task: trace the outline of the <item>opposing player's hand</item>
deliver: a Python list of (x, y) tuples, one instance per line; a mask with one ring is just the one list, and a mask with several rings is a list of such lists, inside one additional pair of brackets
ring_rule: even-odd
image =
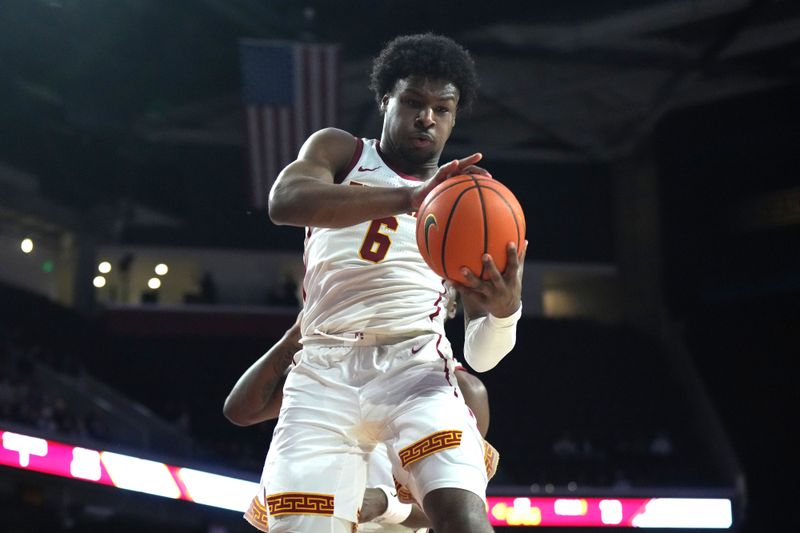
[(369, 522), (380, 516), (386, 511), (388, 504), (387, 498), (383, 491), (377, 488), (367, 488), (364, 494), (364, 496), (359, 514), (359, 522), (362, 523)]
[(507, 317), (516, 312), (521, 303), (522, 276), (528, 243), (527, 239), (519, 256), (515, 243), (509, 243), (507, 247), (507, 265), (505, 271), (501, 274), (490, 254), (485, 254), (482, 258), (484, 269), (488, 274), (488, 280), (483, 280), (472, 272), (469, 268), (463, 267), (461, 272), (467, 280), (464, 284), (454, 283), (455, 287), (461, 294), (465, 307), (478, 308), (499, 318)]
[(479, 174), (492, 178), (491, 174), (484, 169), (474, 164), (482, 159), (482, 153), (475, 153), (468, 157), (452, 161), (440, 167), (434, 176), (412, 190), (411, 197), (411, 210), (417, 210), (428, 193), (438, 185), (447, 179), (454, 176), (468, 173), (475, 174)]

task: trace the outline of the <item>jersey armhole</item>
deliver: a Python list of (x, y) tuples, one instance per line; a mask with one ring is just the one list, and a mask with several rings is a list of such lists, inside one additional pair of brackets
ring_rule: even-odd
[(341, 184), (347, 176), (353, 169), (363, 153), (363, 139), (356, 137), (354, 137), (356, 141), (356, 146), (352, 157), (349, 163), (345, 167), (335, 174), (334, 179), (334, 184)]

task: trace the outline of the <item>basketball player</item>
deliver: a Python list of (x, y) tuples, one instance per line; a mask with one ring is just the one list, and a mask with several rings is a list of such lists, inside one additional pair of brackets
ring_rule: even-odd
[[(252, 364), (239, 378), (226, 399), (223, 410), (226, 417), (233, 423), (240, 426), (249, 426), (278, 417), (282, 396), (282, 387), (294, 356), (300, 349), (300, 315), (297, 321), (272, 348)], [(359, 527), (359, 531), (379, 531), (385, 533), (411, 533), (416, 528), (429, 526), (427, 518), (415, 502), (404, 499), (404, 488), (396, 486), (386, 448), (379, 444), (368, 457), (367, 487), (359, 515), (360, 522), (373, 522)], [(467, 372), (462, 366), (456, 366), (456, 372), (459, 389), (467, 406), (473, 411), (481, 435), (485, 437), (489, 422), (488, 394), (481, 380)], [(253, 499), (245, 514), (246, 520), (261, 531), (267, 531), (267, 516), (263, 511), (265, 507), (262, 494), (258, 494)], [(495, 449), (486, 443), (487, 467), (492, 475), (499, 459)], [(262, 487), (269, 473), (265, 471), (262, 475)], [(393, 518), (395, 523), (386, 523)]]
[[(454, 126), (459, 109), (468, 107), (476, 95), (476, 75), (471, 57), (460, 45), (445, 37), (428, 34), (398, 37), (383, 49), (373, 63), (371, 83), (383, 117), (381, 140), (360, 139), (334, 127), (321, 130), (308, 137), (295, 161), (282, 170), (269, 193), (269, 215), (274, 223), (306, 227), (304, 292), (306, 296), (301, 328), (302, 350), (284, 385), (282, 406), (264, 468), (271, 473), (264, 488), (270, 532), (351, 532), (366, 489), (366, 456), (379, 443), (386, 445), (394, 472), (422, 506), (437, 533), (492, 532), (485, 509), (486, 475), (483, 440), (455, 385), (452, 353), (443, 329), (444, 282), (426, 266), (416, 245), (414, 212), (433, 187), (455, 174), (486, 172), (474, 166), (483, 157), (479, 153), (439, 166), (439, 158)], [(491, 369), (513, 348), (521, 306), (521, 279), (524, 251), (509, 242), (506, 272), (500, 273), (490, 255), (483, 256), (486, 281), (465, 269), (466, 284), (459, 285), (467, 320), (464, 357), (477, 372)]]

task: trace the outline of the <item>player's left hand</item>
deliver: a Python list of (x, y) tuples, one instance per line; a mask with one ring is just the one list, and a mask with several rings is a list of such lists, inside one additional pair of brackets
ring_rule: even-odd
[(466, 267), (462, 268), (462, 273), (466, 279), (465, 284), (453, 283), (461, 295), (465, 308), (479, 308), (499, 318), (507, 317), (515, 313), (521, 304), (522, 277), (525, 257), (527, 251), (528, 241), (526, 240), (519, 256), (515, 243), (509, 243), (507, 247), (507, 265), (504, 273), (500, 273), (491, 255), (485, 253), (482, 258), (484, 269), (488, 274), (488, 280), (482, 280)]
[(417, 186), (409, 189), (410, 193), (410, 202), (411, 210), (417, 210), (429, 192), (445, 180), (458, 175), (469, 174), (480, 174), (491, 178), (491, 174), (481, 167), (474, 165), (483, 158), (482, 153), (475, 153), (467, 157), (454, 160), (439, 167), (436, 173), (429, 179)]
[(483, 176), (489, 178), (493, 179), (493, 177), (489, 171), (483, 168), (476, 165), (470, 165), (466, 167), (459, 170), (459, 175), (470, 174), (474, 174)]

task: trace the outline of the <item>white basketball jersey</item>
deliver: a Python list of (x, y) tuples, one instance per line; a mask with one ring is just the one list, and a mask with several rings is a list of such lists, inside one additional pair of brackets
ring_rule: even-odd
[[(378, 220), (368, 221), (346, 228), (307, 228), (304, 257), (306, 272), (303, 284), (305, 300), (302, 328), (304, 338), (319, 336), (347, 336), (362, 334), (405, 336), (434, 332), (444, 334), (443, 321), (446, 314), (447, 293), (443, 280), (429, 268), (422, 258), (416, 243), (416, 218), (411, 214), (399, 214)], [(349, 169), (337, 177), (338, 186), (347, 187), (359, 186), (408, 187), (419, 183), (419, 179), (393, 171), (381, 157), (376, 140), (357, 139), (357, 147)]]

